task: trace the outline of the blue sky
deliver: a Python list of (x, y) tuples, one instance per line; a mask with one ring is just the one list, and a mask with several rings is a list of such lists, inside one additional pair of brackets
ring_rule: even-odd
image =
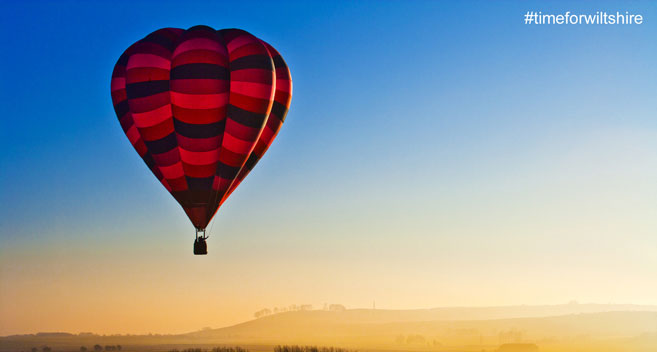
[[(657, 41), (657, 4), (649, 2), (546, 3), (541, 1), (458, 2), (244, 2), (34, 1), (2, 4), (2, 113), (0, 168), (0, 223), (1, 303), (27, 291), (26, 276), (36, 285), (60, 285), (68, 293), (74, 276), (110, 277), (121, 285), (139, 285), (139, 276), (127, 281), (120, 279), (130, 265), (177, 273), (162, 279), (162, 286), (175, 285), (199, 260), (190, 255), (193, 230), (180, 207), (147, 170), (122, 133), (110, 103), (109, 82), (115, 60), (130, 44), (158, 28), (204, 24), (219, 28), (240, 27), (269, 42), (282, 53), (292, 72), (294, 91), (289, 117), (266, 157), (223, 206), (212, 229), (208, 255), (199, 274), (216, 284), (247, 287), (294, 278), (289, 290), (270, 296), (247, 296), (236, 311), (204, 325), (241, 321), (259, 306), (338, 300), (350, 306), (368, 305), (373, 296), (382, 307), (398, 308), (472, 304), (551, 303), (572, 299), (657, 304), (657, 286), (644, 278), (656, 276), (657, 222)], [(644, 15), (643, 25), (538, 26), (522, 24), (528, 10), (547, 12), (628, 11)], [(491, 280), (524, 287), (511, 294), (503, 289), (475, 296), (471, 282)], [(28, 319), (10, 327), (4, 320), (0, 333), (47, 328)], [(123, 265), (104, 259), (91, 268), (80, 268), (92, 257), (122, 258)], [(626, 287), (611, 295), (605, 288), (621, 279)], [(222, 292), (225, 301), (238, 300), (238, 293)], [(548, 293), (539, 283), (561, 288), (559, 293)], [(325, 293), (302, 289), (311, 281)], [(342, 296), (345, 287), (354, 287), (361, 293)], [(445, 286), (425, 283), (426, 277), (435, 277)], [(534, 285), (522, 283), (527, 274), (536, 278)], [(117, 331), (118, 327), (98, 325), (98, 330)], [(161, 326), (163, 332), (190, 327)], [(591, 285), (580, 285), (582, 277), (590, 278)]]

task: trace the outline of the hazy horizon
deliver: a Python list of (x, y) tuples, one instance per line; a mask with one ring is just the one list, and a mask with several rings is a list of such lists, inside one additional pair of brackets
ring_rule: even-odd
[(111, 346), (121, 345), (125, 351), (171, 351), (193, 347), (208, 350), (216, 346), (238, 346), (257, 351), (272, 351), (276, 345), (327, 346), (346, 348), (350, 351), (505, 351), (501, 346), (508, 345), (511, 351), (521, 352), (546, 351), (585, 351), (608, 352), (615, 351), (652, 352), (657, 341), (657, 307), (646, 307), (652, 311), (638, 310), (633, 311), (621, 306), (595, 307), (589, 305), (568, 304), (557, 306), (526, 306), (486, 309), (466, 308), (395, 311), (368, 309), (345, 310), (336, 306), (326, 310), (299, 310), (270, 314), (233, 326), (213, 329), (209, 327), (181, 334), (103, 335), (86, 332), (78, 334), (56, 332), (0, 337), (0, 352), (11, 352), (28, 349), (34, 346), (52, 346), (60, 351), (77, 351), (82, 346), (106, 346), (105, 351), (111, 351)]
[[(582, 303), (575, 301), (570, 301), (565, 303), (553, 304), (520, 304), (500, 306), (436, 306), (428, 308), (394, 309), (390, 309), (383, 307), (346, 307), (338, 303), (325, 303), (321, 305), (306, 304), (296, 304), (272, 307), (261, 307), (271, 311), (262, 317), (285, 313), (324, 312), (333, 312), (328, 306), (335, 305), (343, 306), (347, 312), (366, 311), (400, 312), (404, 313), (420, 311), (427, 312), (435, 310), (454, 310), (459, 309), (472, 310), (493, 308), (500, 311), (509, 310), (513, 308), (570, 308), (576, 312), (584, 312), (576, 308), (588, 307), (588, 312), (657, 312), (657, 305), (642, 305), (627, 303)], [(41, 333), (65, 333), (78, 334), (91, 333), (97, 335), (137, 335), (154, 334), (169, 335), (182, 334), (212, 329), (221, 329), (260, 319), (252, 313), (250, 317), (221, 326), (213, 326), (203, 325), (194, 330), (170, 332), (149, 330), (141, 333), (127, 332), (92, 331), (88, 329), (83, 329), (76, 331), (53, 330), (49, 331), (33, 331), (0, 335), (0, 336), (25, 335)], [(523, 318), (557, 317), (568, 314), (557, 311), (551, 313), (520, 315), (516, 317)], [(501, 318), (466, 319), (460, 318), (456, 320), (492, 320)], [(310, 306), (312, 308), (301, 309), (301, 305)], [(298, 310), (292, 310), (291, 306), (296, 306)], [(598, 309), (591, 310), (591, 305)], [(401, 319), (392, 321), (405, 321)], [(274, 311), (275, 308), (281, 310)]]

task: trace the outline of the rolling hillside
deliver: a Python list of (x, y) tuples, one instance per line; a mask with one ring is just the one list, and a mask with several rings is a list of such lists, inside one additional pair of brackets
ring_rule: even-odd
[(79, 350), (80, 346), (121, 344), (127, 350), (166, 350), (179, 346), (241, 345), (252, 346), (251, 350), (271, 350), (271, 346), (278, 344), (305, 344), (338, 346), (362, 350), (413, 351), (493, 351), (500, 345), (506, 343), (530, 343), (539, 345), (542, 351), (560, 351), (566, 346), (566, 350), (591, 351), (625, 351), (629, 344), (632, 351), (652, 351), (657, 344), (657, 307), (651, 306), (567, 304), (569, 305), (465, 308), (441, 308), (421, 310), (374, 310), (360, 309), (340, 311), (299, 311), (280, 313), (218, 329), (209, 329), (177, 335), (105, 336), (90, 334), (45, 333), (0, 337), (0, 352), (28, 350), (33, 346), (50, 345), (55, 352)]
[[(532, 317), (499, 319), (457, 320), (442, 319), (419, 321), (393, 321), (386, 318), (375, 319), (377, 312), (363, 310), (361, 311), (331, 312), (317, 311), (281, 313), (225, 328), (195, 332), (186, 335), (202, 340), (219, 342), (223, 341), (261, 343), (290, 343), (333, 344), (359, 346), (374, 346), (381, 347), (397, 345), (412, 345), (418, 347), (434, 341), (460, 344), (483, 340), (493, 343), (497, 341), (532, 341), (573, 339), (585, 336), (592, 338), (608, 338), (631, 337), (646, 334), (657, 333), (657, 312), (637, 311), (623, 311), (591, 313), (582, 313), (545, 317)], [(414, 336), (416, 341), (410, 342), (408, 336)], [(400, 341), (400, 336), (404, 336), (404, 342)]]

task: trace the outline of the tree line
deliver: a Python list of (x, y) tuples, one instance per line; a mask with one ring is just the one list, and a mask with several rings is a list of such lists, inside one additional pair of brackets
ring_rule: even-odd
[[(104, 347), (98, 344), (97, 344), (93, 346), (93, 351), (97, 352), (106, 351), (119, 351), (123, 350), (121, 345), (108, 345), (104, 346)], [(81, 346), (80, 349), (81, 352), (85, 352), (89, 351), (86, 346)]]
[(190, 348), (180, 351), (176, 349), (171, 350), (168, 352), (249, 352), (248, 350), (238, 346), (233, 347), (229, 347), (221, 346), (219, 347), (215, 347), (212, 349), (208, 351), (209, 350), (203, 350), (199, 348)]
[(334, 347), (312, 346), (285, 345), (279, 345), (274, 348), (274, 352), (358, 352), (356, 351), (341, 348)]
[[(298, 305), (294, 304), (287, 307), (275, 307), (271, 309), (267, 308), (262, 309), (254, 313), (254, 318), (259, 318), (274, 314), (291, 311), (308, 311), (313, 309), (313, 306), (310, 304), (304, 304)], [(324, 304), (323, 310), (328, 311), (342, 311), (346, 310), (345, 306), (341, 304)]]
[[(279, 345), (274, 348), (274, 352), (358, 352), (341, 348), (331, 347), (306, 346), (290, 345)], [(200, 348), (191, 348), (180, 350), (177, 349), (169, 350), (169, 352), (249, 352), (249, 350), (238, 346), (232, 347), (225, 347), (216, 347), (210, 350), (204, 350)]]

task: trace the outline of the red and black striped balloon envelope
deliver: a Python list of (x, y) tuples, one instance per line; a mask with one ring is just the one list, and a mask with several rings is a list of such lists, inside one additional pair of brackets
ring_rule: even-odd
[(221, 205), (253, 168), (272, 143), (283, 123), (291, 102), (292, 84), (289, 69), (279, 53), (270, 45), (245, 31), (237, 29), (216, 30), (207, 26), (196, 26), (186, 30), (175, 28), (160, 29), (133, 44), (120, 56), (112, 74), (111, 93), (116, 114), (128, 139), (153, 173), (184, 209), (196, 229), (203, 230)]

